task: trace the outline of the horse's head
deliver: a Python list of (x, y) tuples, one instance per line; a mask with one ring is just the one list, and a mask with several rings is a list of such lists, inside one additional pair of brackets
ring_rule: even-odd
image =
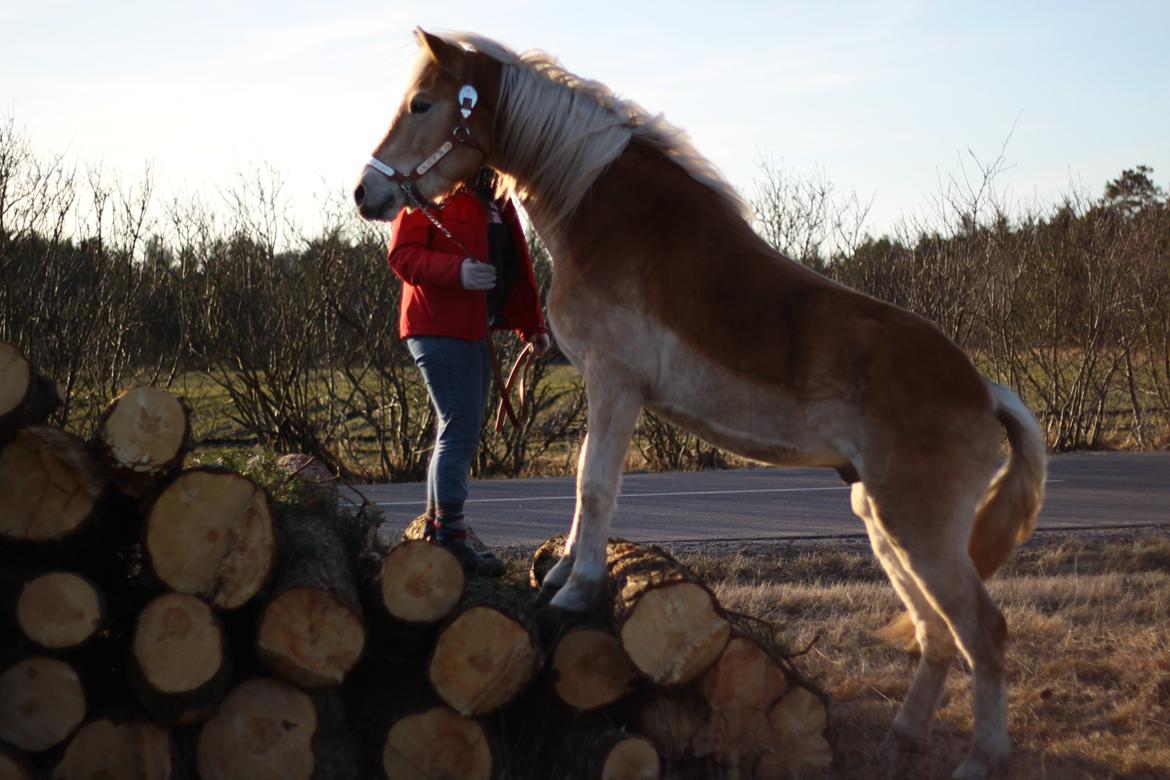
[(406, 206), (413, 205), (407, 189), (420, 201), (433, 201), (449, 193), (486, 163), (492, 148), (492, 123), (498, 91), (499, 65), (494, 60), (418, 29), (416, 33), (421, 49), (419, 66), (387, 133), (362, 172), (353, 196), (360, 213), (366, 219), (391, 220)]

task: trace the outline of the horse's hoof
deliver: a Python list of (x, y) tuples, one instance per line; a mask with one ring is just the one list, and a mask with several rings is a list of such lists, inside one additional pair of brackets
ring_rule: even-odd
[(567, 612), (582, 612), (588, 610), (593, 601), (593, 597), (599, 589), (595, 587), (583, 587), (571, 580), (557, 592), (550, 602), (551, 606)]
[(546, 574), (541, 582), (541, 587), (542, 593), (554, 593), (566, 584), (571, 574), (573, 566), (573, 558), (562, 557)]
[(982, 780), (996, 770), (1007, 765), (1010, 754), (1010, 745), (1006, 744), (996, 745), (991, 749), (974, 750), (968, 757), (955, 771), (951, 776), (953, 780)]

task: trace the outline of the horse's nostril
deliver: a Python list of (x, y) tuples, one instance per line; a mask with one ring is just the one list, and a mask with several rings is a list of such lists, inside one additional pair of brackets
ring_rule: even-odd
[(366, 194), (364, 186), (359, 184), (354, 191), (354, 198), (356, 205), (360, 206), (363, 205)]

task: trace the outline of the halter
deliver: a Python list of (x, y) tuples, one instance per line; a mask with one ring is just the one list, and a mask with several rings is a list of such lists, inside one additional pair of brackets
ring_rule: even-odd
[[(435, 166), (457, 145), (471, 145), (486, 158), (484, 150), (470, 143), (471, 131), (468, 121), (478, 102), (478, 92), (472, 84), (473, 65), (469, 64), (467, 83), (460, 87), (458, 94), (460, 110), (457, 122), (449, 137), (410, 173), (401, 172), (372, 156), (365, 166), (374, 169), (399, 186), (413, 206), (421, 211), (434, 226), (469, 258), (481, 262), (437, 218), (417, 194), (415, 182)], [(488, 321), (489, 331), (486, 341), (494, 378), (500, 397), (495, 426), (497, 433), (502, 431), (505, 417), (519, 430), (528, 411), (525, 393), (525, 373), (535, 363), (535, 353), (531, 344), (525, 346), (513, 365), (506, 382), (503, 377), (490, 333), (491, 320)], [(510, 397), (517, 378), (519, 378), (520, 410), (518, 415), (511, 402)]]

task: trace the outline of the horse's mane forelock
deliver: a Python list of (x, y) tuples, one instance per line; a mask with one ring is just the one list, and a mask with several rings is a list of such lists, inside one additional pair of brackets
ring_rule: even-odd
[(530, 208), (534, 206), (556, 224), (578, 205), (595, 180), (635, 137), (653, 145), (703, 185), (707, 186), (743, 217), (750, 218), (750, 209), (714, 165), (696, 151), (685, 131), (669, 123), (660, 115), (652, 115), (635, 102), (618, 98), (605, 84), (582, 78), (565, 69), (556, 58), (538, 49), (519, 54), (495, 41), (474, 33), (456, 32), (439, 35), (448, 43), (476, 50), (502, 64), (496, 135), (500, 156), (525, 179), (541, 182), (540, 193), (525, 192), (514, 178), (510, 183)]

